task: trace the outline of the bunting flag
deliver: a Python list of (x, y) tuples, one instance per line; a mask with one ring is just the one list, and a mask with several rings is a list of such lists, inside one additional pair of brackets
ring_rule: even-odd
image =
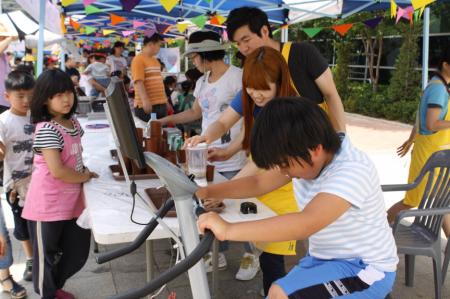
[(96, 28), (91, 26), (85, 26), (85, 33), (88, 35), (93, 33), (96, 32)]
[(126, 18), (115, 14), (110, 14), (111, 24), (113, 26), (117, 25), (119, 23), (126, 21)]
[(111, 45), (111, 41), (109, 40), (104, 40), (103, 43), (104, 47), (110, 47)]
[(414, 10), (413, 6), (409, 6), (405, 8), (398, 7), (397, 15), (396, 20), (396, 22), (397, 24), (400, 19), (400, 18), (404, 18), (411, 21), (413, 16)]
[(308, 35), (308, 37), (312, 38), (320, 32), (323, 28), (324, 27), (317, 27), (315, 28), (305, 28), (301, 29)]
[(135, 33), (135, 30), (129, 30), (127, 31), (122, 31), (122, 35), (125, 37), (129, 36)]
[(412, 5), (414, 9), (415, 10), (416, 10), (420, 9), (420, 13), (419, 16), (421, 16), (426, 6), (436, 1), (434, 0), (411, 0)]
[(382, 19), (382, 17), (375, 17), (377, 18), (370, 19), (363, 22), (366, 26), (372, 29), (376, 28), (381, 21)]
[(150, 29), (146, 29), (143, 34), (144, 34), (145, 37), (149, 37), (153, 36), (153, 35), (156, 31), (156, 30), (152, 28)]
[(221, 14), (216, 14), (216, 15), (217, 20), (220, 26), (221, 24), (222, 26), (223, 22), (224, 24), (227, 18), (220, 15)]
[(206, 2), (209, 4), (210, 4), (211, 0), (203, 0)]
[(201, 29), (203, 29), (204, 25), (206, 24), (207, 18), (205, 15), (200, 15), (196, 17), (190, 19), (191, 22)]
[(179, 0), (159, 0), (159, 1), (164, 8), (168, 13), (178, 4)]
[(128, 12), (132, 11), (135, 7), (136, 6), (142, 1), (140, 0), (120, 0), (120, 1), (122, 5), (123, 10)]
[(125, 44), (125, 45), (129, 45), (128, 44), (130, 40), (129, 38), (124, 38), (123, 41)]
[(63, 7), (66, 7), (75, 3), (76, 2), (78, 1), (76, 0), (62, 0), (61, 3)]
[(184, 33), (188, 27), (190, 25), (187, 23), (177, 23), (176, 26), (178, 30), (180, 33)]
[(418, 22), (420, 18), (420, 12), (419, 10), (415, 10), (414, 13), (414, 22)]
[(390, 5), (391, 3), (390, 10), (390, 14), (391, 18), (395, 18), (397, 14), (397, 5), (394, 0), (390, 0)]
[(396, 18), (396, 25), (398, 22), (405, 12), (404, 12), (403, 8), (399, 7), (398, 8)]
[(131, 23), (133, 23), (133, 29), (136, 29), (145, 25), (146, 23), (141, 21), (137, 21), (135, 20)]
[(84, 6), (88, 6), (97, 1), (95, 0), (83, 0), (83, 2)]
[(332, 30), (333, 29), (343, 37), (344, 36), (345, 36), (348, 31), (353, 25), (352, 23), (347, 23), (349, 24), (343, 24), (331, 26)]
[(219, 21), (217, 17), (218, 16), (212, 16), (210, 19), (210, 24), (213, 25), (220, 25)]
[(106, 36), (115, 32), (115, 30), (112, 30), (104, 29), (102, 32), (104, 36)]
[(86, 15), (95, 14), (95, 13), (99, 13), (103, 12), (103, 11), (95, 6), (91, 5), (87, 5), (89, 6), (85, 6), (85, 11)]
[(171, 25), (163, 24), (155, 24), (156, 30), (158, 33), (163, 34), (164, 34), (171, 29), (172, 26)]
[(81, 26), (80, 23), (73, 21), (70, 17), (69, 22), (69, 23), (75, 30), (79, 30), (80, 26)]

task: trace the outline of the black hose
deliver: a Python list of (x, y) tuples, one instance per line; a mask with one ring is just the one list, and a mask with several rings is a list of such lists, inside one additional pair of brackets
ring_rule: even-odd
[(158, 290), (159, 288), (188, 270), (196, 264), (209, 250), (211, 246), (214, 239), (214, 236), (212, 232), (208, 230), (205, 233), (201, 241), (198, 245), (188, 256), (173, 267), (167, 270), (140, 289), (128, 291), (122, 294), (119, 294), (109, 298), (112, 299), (136, 299), (144, 297)]
[[(130, 244), (114, 250), (100, 254), (96, 257), (96, 261), (99, 265), (109, 261), (117, 258), (127, 254), (137, 249), (146, 241), (148, 237), (158, 225), (158, 222), (155, 216), (145, 227), (139, 234), (134, 241), (130, 243)], [(170, 210), (174, 207), (174, 203), (173, 199), (168, 199), (165, 203), (158, 211), (156, 214), (157, 217), (163, 218), (167, 213)]]

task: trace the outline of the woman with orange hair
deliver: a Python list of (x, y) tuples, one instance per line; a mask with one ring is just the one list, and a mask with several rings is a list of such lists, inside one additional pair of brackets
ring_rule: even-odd
[[(286, 62), (279, 52), (269, 47), (261, 47), (246, 57), (243, 69), (243, 77), (242, 100), (239, 106), (231, 104), (216, 122), (210, 125), (206, 131), (200, 136), (195, 136), (187, 140), (187, 143), (196, 144), (202, 142), (211, 143), (219, 137), (243, 117), (246, 128), (241, 133), (241, 137), (234, 142), (226, 149), (209, 148), (209, 159), (214, 160), (228, 159), (228, 155), (237, 149), (245, 148), (248, 152), (250, 144), (250, 134), (254, 119), (261, 108), (274, 98), (281, 97), (298, 96), (291, 84), (291, 79)], [(242, 264), (235, 278), (245, 277), (247, 272), (257, 271), (259, 262), (263, 275), (264, 292), (266, 296), (272, 282), (286, 275), (283, 255), (296, 255), (296, 240), (291, 241), (263, 243), (255, 244), (262, 252), (258, 260), (250, 255), (247, 262)], [(258, 198), (262, 202), (276, 213), (281, 215), (298, 211), (292, 188), (292, 182), (278, 189)], [(248, 164), (232, 179), (253, 175), (260, 171), (249, 158)]]

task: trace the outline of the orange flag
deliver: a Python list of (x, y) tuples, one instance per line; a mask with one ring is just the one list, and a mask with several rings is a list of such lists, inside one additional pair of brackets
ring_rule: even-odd
[(69, 20), (69, 24), (76, 30), (78, 30), (80, 28), (80, 24), (79, 23), (74, 21), (70, 18)]
[(110, 17), (112, 26), (114, 26), (119, 23), (126, 21), (126, 18), (118, 15), (112, 14), (110, 14)]
[(212, 16), (210, 19), (210, 24), (213, 25), (220, 25), (220, 22), (218, 18), (216, 17), (218, 16)]
[(331, 26), (331, 28), (335, 30), (337, 32), (342, 36), (345, 36), (348, 31), (353, 25), (354, 24), (350, 23), (348, 24), (344, 24)]

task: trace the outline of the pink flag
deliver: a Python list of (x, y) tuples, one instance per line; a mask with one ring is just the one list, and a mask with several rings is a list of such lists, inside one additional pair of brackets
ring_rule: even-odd
[(134, 20), (133, 23), (133, 29), (136, 29), (145, 25), (147, 23), (140, 21), (138, 21)]
[(122, 31), (122, 35), (125, 37), (129, 36), (135, 33), (135, 30), (129, 30), (127, 31)]
[(95, 0), (83, 0), (84, 7), (85, 6), (86, 6), (90, 5), (95, 2), (97, 1)]

